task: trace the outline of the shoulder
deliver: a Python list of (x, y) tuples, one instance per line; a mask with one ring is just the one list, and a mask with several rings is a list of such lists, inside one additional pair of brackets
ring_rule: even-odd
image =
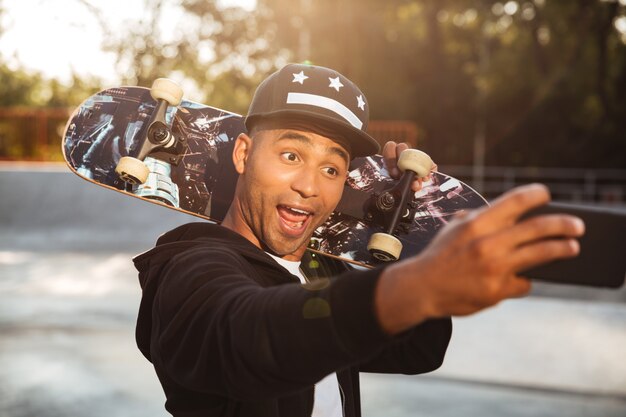
[(220, 263), (227, 262), (248, 263), (244, 260), (249, 258), (265, 261), (271, 258), (245, 238), (237, 233), (220, 225), (203, 222), (196, 222), (179, 226), (162, 235), (153, 249), (136, 257), (136, 261), (160, 259), (162, 261), (172, 261), (183, 260), (188, 263), (194, 257), (194, 263)]
[(263, 286), (268, 286), (289, 281), (292, 277), (275, 260), (242, 236), (224, 227), (207, 223), (191, 223), (179, 227), (162, 236), (154, 249), (136, 259), (136, 263), (147, 263), (160, 264), (159, 273), (161, 281), (167, 281), (166, 285), (178, 285), (181, 280), (196, 285), (204, 285), (212, 281), (220, 281), (227, 279), (233, 282), (252, 281)]
[(231, 275), (239, 273), (243, 273), (247, 275), (254, 271), (254, 267), (237, 246), (231, 242), (220, 239), (204, 238), (195, 240), (193, 245), (175, 254), (168, 261), (164, 273), (167, 274), (173, 272), (177, 276), (182, 274), (187, 275), (200, 276), (207, 278), (223, 274)]
[(169, 310), (173, 315), (182, 305), (191, 305), (200, 306), (208, 302), (212, 305), (216, 304), (218, 299), (229, 299), (238, 294), (250, 291), (258, 291), (261, 287), (259, 283), (259, 275), (254, 266), (235, 250), (223, 244), (219, 246), (198, 242), (199, 243), (171, 256), (164, 265), (158, 277), (159, 284), (156, 296), (161, 312), (167, 315)]

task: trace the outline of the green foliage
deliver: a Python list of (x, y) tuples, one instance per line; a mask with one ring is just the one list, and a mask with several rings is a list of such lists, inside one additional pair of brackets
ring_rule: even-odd
[[(483, 128), (486, 136), (486, 162), (490, 165), (520, 165), (624, 168), (626, 161), (626, 37), (615, 28), (626, 32), (625, 10), (617, 1), (575, 0), (492, 1), (488, 0), (259, 0), (255, 11), (218, 7), (217, 0), (145, 0), (145, 13), (124, 23), (127, 30), (114, 34), (100, 14), (96, 1), (74, 0), (93, 11), (105, 33), (104, 49), (117, 57), (116, 69), (123, 84), (149, 86), (156, 77), (169, 77), (183, 83), (187, 97), (244, 114), (257, 83), (277, 67), (289, 61), (309, 60), (315, 64), (333, 67), (360, 84), (368, 97), (373, 118), (414, 120), (424, 134), (419, 145), (442, 165), (474, 163), (474, 141)], [(70, 87), (21, 70), (12, 70), (0, 64), (0, 105), (74, 106), (102, 85), (99, 81), (75, 76)]]
[(117, 58), (117, 69), (122, 76), (123, 84), (149, 86), (157, 77), (168, 77), (179, 81), (192, 80), (198, 88), (191, 93), (194, 99), (235, 111), (246, 112), (254, 86), (267, 74), (275, 68), (277, 52), (271, 44), (273, 31), (265, 13), (260, 10), (249, 12), (237, 7), (222, 8), (217, 6), (215, 1), (197, 0), (171, 1), (157, 0), (146, 0), (145, 5), (146, 10), (141, 19), (128, 24), (128, 31), (123, 33), (111, 33), (103, 21), (106, 38), (104, 49), (114, 53)]
[[(360, 84), (368, 96), (373, 118), (414, 120), (426, 134), (420, 145), (442, 164), (469, 164), (473, 162), (474, 139), (479, 126), (486, 125), (487, 163), (493, 165), (519, 165), (605, 167), (623, 168), (626, 164), (625, 117), (624, 65), (626, 51), (622, 37), (612, 23), (625, 12), (616, 1), (582, 0), (565, 1), (551, 0), (528, 2), (473, 0), (344, 0), (339, 2), (330, 0), (263, 0), (262, 4), (273, 10), (279, 29), (277, 43), (293, 51), (292, 60), (309, 59), (315, 63), (336, 68)], [(300, 44), (308, 38), (308, 46)]]
[(26, 106), (41, 105), (45, 104), (43, 81), (41, 75), (31, 73), (21, 70), (12, 70), (4, 64), (0, 62), (0, 106), (11, 106), (22, 105)]

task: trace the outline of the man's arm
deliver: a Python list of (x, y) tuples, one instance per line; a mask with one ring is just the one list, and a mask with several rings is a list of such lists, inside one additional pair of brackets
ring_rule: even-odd
[(373, 358), (359, 364), (359, 371), (364, 372), (383, 373), (418, 374), (431, 372), (437, 369), (442, 365), (452, 332), (452, 323), (450, 318), (441, 318), (426, 321), (412, 328), (403, 334), (398, 335), (378, 354)]
[(377, 355), (394, 339), (382, 331), (375, 316), (374, 295), (380, 271), (353, 271), (314, 286), (305, 286), (297, 283), (264, 287), (253, 279), (258, 271), (228, 248), (207, 244), (193, 247), (172, 257), (162, 270), (147, 324), (150, 325), (148, 355), (158, 371), (164, 373), (176, 383), (189, 389), (249, 401), (279, 396), (311, 386), (331, 372), (360, 363)]
[(584, 233), (584, 225), (580, 219), (565, 215), (538, 216), (518, 223), (519, 217), (524, 213), (549, 201), (551, 197), (546, 187), (539, 185), (530, 185), (512, 190), (493, 202), (492, 206), (473, 211), (459, 217), (446, 226), (424, 251), (417, 256), (395, 263), (384, 270), (378, 282), (375, 297), (375, 307), (381, 327), (389, 334), (397, 334), (431, 318), (468, 315), (494, 305), (505, 299), (522, 296), (530, 290), (530, 282), (517, 274), (521, 271), (549, 261), (576, 256), (580, 249), (575, 239)]

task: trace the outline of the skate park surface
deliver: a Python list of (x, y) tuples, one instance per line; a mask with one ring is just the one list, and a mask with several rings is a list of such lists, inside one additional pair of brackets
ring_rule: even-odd
[[(180, 224), (198, 219), (97, 187), (69, 173), (64, 164), (0, 164), (0, 320), (0, 416), (13, 417), (37, 416), (124, 416), (135, 417), (168, 415), (163, 408), (164, 396), (150, 364), (141, 356), (134, 343), (134, 323), (141, 294), (131, 257), (150, 248), (160, 234)], [(508, 301), (474, 316), (454, 320), (454, 334), (443, 367), (429, 375), (417, 376), (362, 374), (362, 404), (364, 416), (626, 416), (626, 290), (585, 289), (537, 283), (529, 297)]]

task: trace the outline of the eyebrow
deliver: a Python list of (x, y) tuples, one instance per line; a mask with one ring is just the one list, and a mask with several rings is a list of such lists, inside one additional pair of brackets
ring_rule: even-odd
[[(289, 131), (282, 134), (278, 139), (278, 141), (285, 140), (294, 140), (299, 141), (306, 144), (306, 145), (311, 146), (313, 141), (308, 137), (304, 135), (294, 132), (289, 132)], [(338, 155), (340, 157), (348, 163), (350, 162), (349, 155), (343, 149), (338, 146), (330, 146), (326, 148), (328, 152)]]

